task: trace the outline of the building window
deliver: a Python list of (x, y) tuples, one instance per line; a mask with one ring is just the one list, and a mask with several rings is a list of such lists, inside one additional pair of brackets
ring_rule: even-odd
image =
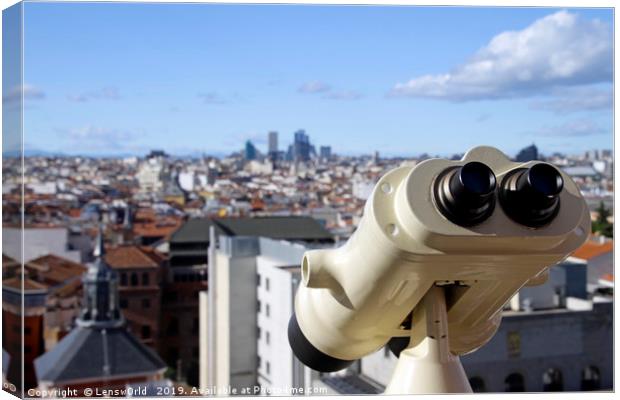
[(269, 278), (266, 278), (265, 284), (266, 290), (267, 291), (271, 290), (270, 289), (270, 282)]
[(270, 372), (270, 363), (268, 360), (266, 363), (266, 372), (269, 376)]
[(257, 273), (256, 276), (256, 283), (257, 287), (260, 287), (261, 285), (261, 275)]
[(199, 330), (199, 319), (195, 317), (193, 320), (192, 329), (192, 333), (194, 334), (198, 334)]
[(257, 369), (260, 369), (262, 366), (262, 361), (260, 356), (257, 356)]
[(261, 333), (262, 335), (261, 328), (259, 327), (257, 327), (257, 337), (260, 341), (261, 337)]
[(172, 303), (177, 302), (178, 298), (177, 292), (165, 292), (164, 294), (164, 298), (165, 302)]
[(507, 350), (509, 358), (518, 358), (521, 352), (521, 348), (520, 333), (516, 331), (512, 331), (507, 333)]
[(131, 286), (138, 286), (138, 279), (137, 272), (136, 274), (135, 272), (131, 274)]
[(147, 339), (151, 337), (151, 330), (150, 326), (146, 325), (143, 325), (141, 329), (141, 332), (142, 338)]
[(142, 301), (142, 308), (147, 309), (151, 307), (150, 299), (146, 298), (145, 297)]
[(121, 275), (121, 286), (127, 286), (127, 282), (128, 282), (127, 278), (127, 274), (124, 272), (122, 272)]
[(128, 308), (128, 300), (125, 298), (121, 298), (119, 302), (120, 303), (120, 307), (121, 309), (125, 309)]
[(270, 315), (270, 306), (268, 303), (266, 306), (266, 316), (269, 317)]
[(505, 382), (505, 392), (524, 392), (525, 388), (524, 379), (522, 375), (518, 373), (512, 373), (506, 377)]
[(476, 376), (469, 379), (469, 382), (473, 392), (475, 393), (486, 392), (486, 388), (484, 380), (480, 377)]
[(552, 392), (563, 391), (563, 381), (562, 374), (560, 370), (555, 368), (549, 368), (543, 375), (543, 390), (546, 392)]
[(169, 322), (168, 327), (168, 335), (175, 336), (178, 334), (179, 327), (178, 324), (178, 320), (176, 317), (172, 317)]
[(270, 344), (270, 333), (268, 330), (266, 333), (266, 343), (269, 344)]
[(150, 283), (149, 274), (147, 272), (143, 272), (142, 275), (142, 285), (144, 286), (148, 286)]
[(587, 391), (600, 390), (600, 371), (597, 367), (593, 366), (588, 366), (582, 371), (581, 390), (583, 391)]
[(259, 312), (260, 313), (262, 309), (261, 301), (259, 299), (257, 302), (257, 312)]

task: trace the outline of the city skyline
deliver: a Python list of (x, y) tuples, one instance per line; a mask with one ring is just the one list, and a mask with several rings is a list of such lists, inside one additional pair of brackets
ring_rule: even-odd
[[(47, 4), (26, 3), (24, 7), (24, 125), (26, 150), (88, 155), (145, 154), (152, 148), (163, 148), (171, 154), (226, 154), (241, 150), (248, 139), (266, 154), (269, 130), (278, 132), (280, 150), (286, 150), (296, 130), (304, 129), (316, 147), (330, 145), (335, 154), (370, 154), (376, 150), (386, 156), (409, 156), (423, 153), (447, 155), (464, 152), (478, 144), (494, 145), (511, 154), (534, 142), (543, 153), (575, 154), (595, 148), (612, 149), (612, 11), (608, 9), (298, 6), (174, 4)], [(5, 102), (12, 97), (4, 92)]]

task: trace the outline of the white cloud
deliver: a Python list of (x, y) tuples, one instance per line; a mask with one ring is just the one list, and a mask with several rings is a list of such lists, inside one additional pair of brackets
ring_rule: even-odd
[(70, 101), (79, 102), (86, 102), (92, 100), (117, 100), (121, 98), (121, 97), (118, 91), (115, 87), (106, 87), (101, 89), (90, 91), (79, 94), (73, 94), (66, 96)]
[(57, 134), (62, 138), (69, 139), (70, 145), (82, 149), (105, 150), (118, 150), (127, 148), (129, 142), (133, 141), (137, 136), (135, 133), (123, 130), (117, 129), (104, 128), (91, 125), (87, 125), (79, 128), (63, 129), (56, 129)]
[(591, 111), (611, 109), (613, 105), (613, 93), (611, 89), (604, 90), (585, 87), (574, 88), (558, 90), (553, 93), (556, 97), (548, 100), (544, 100), (533, 102), (530, 106), (532, 109), (553, 112), (557, 114), (565, 114), (582, 111)]
[(312, 81), (302, 84), (298, 89), (298, 93), (311, 94), (322, 94), (322, 98), (326, 99), (335, 100), (357, 100), (363, 97), (362, 94), (354, 90), (337, 90), (333, 88), (330, 84), (320, 81)]
[(331, 85), (321, 81), (311, 81), (303, 83), (298, 89), (298, 92), (311, 94), (318, 93), (323, 93), (327, 92), (331, 90)]
[(595, 122), (589, 119), (577, 119), (579, 120), (570, 121), (560, 125), (544, 127), (537, 133), (542, 136), (554, 136), (575, 137), (595, 135), (605, 133), (607, 132), (595, 123)]
[(491, 119), (491, 114), (485, 113), (484, 114), (480, 114), (476, 119), (475, 121), (479, 123), (480, 123), (487, 121), (490, 117)]
[(327, 99), (336, 100), (357, 100), (363, 97), (362, 94), (356, 91), (352, 90), (344, 90), (340, 91), (335, 91), (325, 94), (327, 95), (322, 96)]
[(561, 11), (539, 19), (521, 31), (506, 31), (492, 38), (490, 42), (473, 55), (468, 61), (447, 73), (421, 76), (404, 83), (397, 83), (390, 94), (394, 96), (403, 96), (433, 98), (457, 101), (518, 97), (544, 94), (554, 87), (580, 85), (604, 82), (611, 82), (613, 74), (612, 67), (612, 38), (610, 26), (598, 20), (583, 20), (577, 14)]
[(11, 88), (5, 93), (3, 95), (3, 102), (8, 104), (15, 103), (19, 103), (22, 98), (22, 94), (25, 101), (30, 100), (39, 100), (45, 98), (45, 93), (40, 89), (32, 85), (28, 84), (24, 84), (23, 86), (18, 85)]
[(208, 93), (204, 93), (198, 94), (198, 97), (202, 99), (204, 103), (209, 104), (223, 104), (227, 103), (226, 99), (222, 96), (219, 94), (215, 92), (210, 92)]

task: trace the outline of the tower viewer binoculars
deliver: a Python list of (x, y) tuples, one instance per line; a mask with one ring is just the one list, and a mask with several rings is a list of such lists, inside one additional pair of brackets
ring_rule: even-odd
[[(379, 180), (364, 208), (364, 214), (357, 229), (347, 242), (339, 248), (306, 251), (302, 261), (302, 281), (295, 298), (295, 312), (289, 323), (289, 342), (298, 359), (313, 369), (326, 372), (339, 370), (388, 344), (402, 343), (396, 353), (406, 347), (413, 348), (425, 339), (442, 340), (451, 357), (473, 352), (491, 339), (500, 324), (502, 307), (522, 286), (545, 283), (550, 267), (565, 259), (587, 239), (590, 231), (590, 214), (576, 184), (564, 173), (550, 164), (537, 161), (523, 163), (513, 162), (497, 149), (483, 146), (471, 150), (459, 161), (428, 159), (414, 166), (403, 166), (390, 171)], [(425, 295), (441, 287), (438, 303), (445, 310), (434, 318), (446, 326), (438, 338), (431, 328), (415, 333), (424, 323), (420, 315), (430, 316), (428, 307), (423, 313)]]

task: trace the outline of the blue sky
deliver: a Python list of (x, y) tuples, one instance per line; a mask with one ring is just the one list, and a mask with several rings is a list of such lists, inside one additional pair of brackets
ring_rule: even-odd
[(146, 153), (150, 148), (162, 148), (176, 155), (197, 152), (228, 152), (241, 149), (248, 138), (265, 150), (268, 130), (279, 131), (281, 148), (291, 142), (294, 130), (305, 128), (314, 145), (331, 145), (335, 152), (350, 154), (380, 152), (387, 155), (454, 154), (480, 144), (494, 145), (510, 154), (534, 142), (544, 152), (578, 153), (590, 148), (612, 148), (612, 10), (601, 9), (367, 7), (337, 6), (270, 6), (190, 4), (26, 3), (24, 11), (24, 54), (25, 138), (26, 148), (84, 154)]

